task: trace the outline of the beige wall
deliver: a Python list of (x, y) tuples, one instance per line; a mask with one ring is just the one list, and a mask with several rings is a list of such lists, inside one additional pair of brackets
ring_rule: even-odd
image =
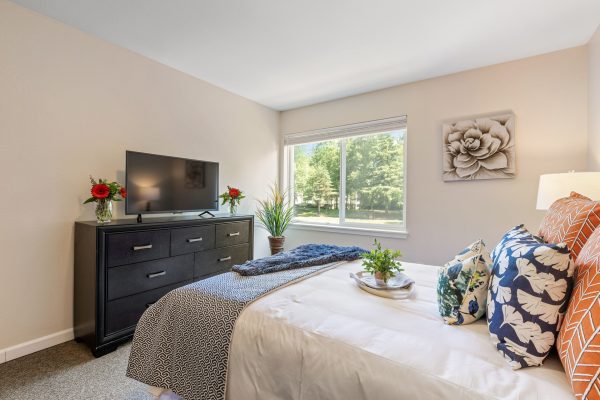
[[(248, 197), (241, 211), (249, 211), (255, 197), (264, 195), (267, 184), (277, 180), (278, 140), (278, 113), (204, 82), (7, 2), (0, 0), (0, 169), (2, 176), (0, 203), (0, 349), (70, 328), (72, 324), (73, 246), (73, 221), (93, 219), (93, 206), (80, 204), (89, 194), (88, 174), (123, 181), (125, 149), (217, 161), (221, 163), (221, 188), (228, 184), (238, 185), (247, 191)], [(265, 242), (258, 237), (258, 255), (265, 255)], [(123, 215), (121, 202), (117, 207), (117, 215)]]
[(600, 25), (588, 44), (589, 60), (589, 82), (588, 97), (589, 101), (588, 108), (588, 112), (589, 148), (588, 146), (589, 156), (589, 170), (594, 171), (600, 171)]
[[(252, 212), (252, 199), (263, 194), (267, 184), (277, 179), (278, 142), (278, 113), (162, 65), (14, 5), (0, 0), (0, 166), (4, 183), (0, 198), (0, 244), (3, 256), (0, 265), (0, 349), (72, 327), (73, 220), (93, 219), (92, 205), (81, 205), (88, 192), (87, 174), (123, 180), (125, 148), (221, 162), (221, 187), (233, 183), (247, 190), (249, 197), (240, 211)], [(469, 242), (483, 236), (492, 246), (506, 229), (522, 221), (535, 230), (543, 214), (534, 208), (539, 174), (586, 168), (587, 143), (587, 47), (579, 48), (410, 84), (281, 113), (281, 131), (288, 133), (406, 114), (408, 118), (408, 239), (383, 239), (384, 244), (402, 249), (406, 260), (440, 264)], [(446, 183), (441, 182), (441, 120), (512, 109), (517, 117), (518, 178), (510, 180)], [(597, 164), (600, 135), (597, 110), (599, 106), (599, 33), (590, 47), (590, 142), (597, 140), (589, 155)], [(370, 245), (370, 237), (289, 230), (289, 246), (310, 241)], [(257, 256), (266, 254), (265, 242), (258, 238)], [(123, 214), (122, 203), (117, 208), (117, 217)]]
[[(543, 214), (535, 209), (539, 174), (586, 169), (587, 145), (587, 47), (579, 47), (554, 53), (409, 84), (281, 113), (281, 127), (283, 134), (407, 114), (408, 120), (407, 230), (410, 236), (406, 239), (382, 239), (385, 245), (401, 249), (407, 261), (437, 264), (445, 262), (464, 246), (482, 236), (492, 248), (507, 229), (522, 222), (535, 231)], [(516, 115), (517, 178), (513, 179), (444, 183), (441, 178), (442, 162), (441, 124), (443, 120), (512, 109)], [(318, 241), (371, 246), (372, 237), (289, 230), (289, 245)]]

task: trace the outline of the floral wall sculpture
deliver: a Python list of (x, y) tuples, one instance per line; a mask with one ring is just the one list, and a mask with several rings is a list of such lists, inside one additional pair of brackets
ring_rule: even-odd
[(450, 181), (484, 179), (511, 178), (515, 176), (515, 148), (514, 144), (515, 126), (515, 118), (513, 113), (505, 113), (503, 114), (443, 124), (443, 160), (444, 164), (443, 181)]

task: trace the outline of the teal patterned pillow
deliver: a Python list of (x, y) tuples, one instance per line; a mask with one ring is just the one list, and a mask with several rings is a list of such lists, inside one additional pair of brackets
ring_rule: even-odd
[(439, 269), (438, 276), (437, 295), (439, 311), (445, 323), (453, 325), (470, 324), (485, 315), (488, 285), (492, 263), (483, 241), (479, 240), (463, 250), (452, 260)]

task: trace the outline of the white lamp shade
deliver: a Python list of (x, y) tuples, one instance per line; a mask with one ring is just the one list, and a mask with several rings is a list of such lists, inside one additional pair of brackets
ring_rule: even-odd
[(568, 197), (572, 191), (579, 193), (594, 200), (600, 200), (600, 172), (568, 172), (570, 173), (551, 174), (541, 175), (539, 181), (538, 195), (536, 208), (539, 210), (547, 210), (553, 202), (560, 198)]

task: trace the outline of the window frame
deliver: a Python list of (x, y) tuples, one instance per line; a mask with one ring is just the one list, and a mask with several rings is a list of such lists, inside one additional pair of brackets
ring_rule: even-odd
[[(340, 184), (338, 189), (340, 194), (338, 208), (339, 214), (337, 223), (299, 221), (295, 218), (289, 226), (294, 229), (362, 235), (369, 236), (376, 235), (381, 237), (404, 238), (408, 236), (406, 219), (407, 211), (407, 154), (408, 132), (406, 115), (378, 120), (362, 122), (333, 127), (284, 135), (282, 143), (283, 162), (282, 185), (288, 191), (289, 199), (294, 199), (294, 146), (299, 145), (331, 140), (340, 140)], [(345, 218), (346, 178), (346, 139), (361, 136), (383, 133), (404, 130), (402, 139), (403, 143), (403, 198), (402, 223), (394, 224), (347, 222)]]

